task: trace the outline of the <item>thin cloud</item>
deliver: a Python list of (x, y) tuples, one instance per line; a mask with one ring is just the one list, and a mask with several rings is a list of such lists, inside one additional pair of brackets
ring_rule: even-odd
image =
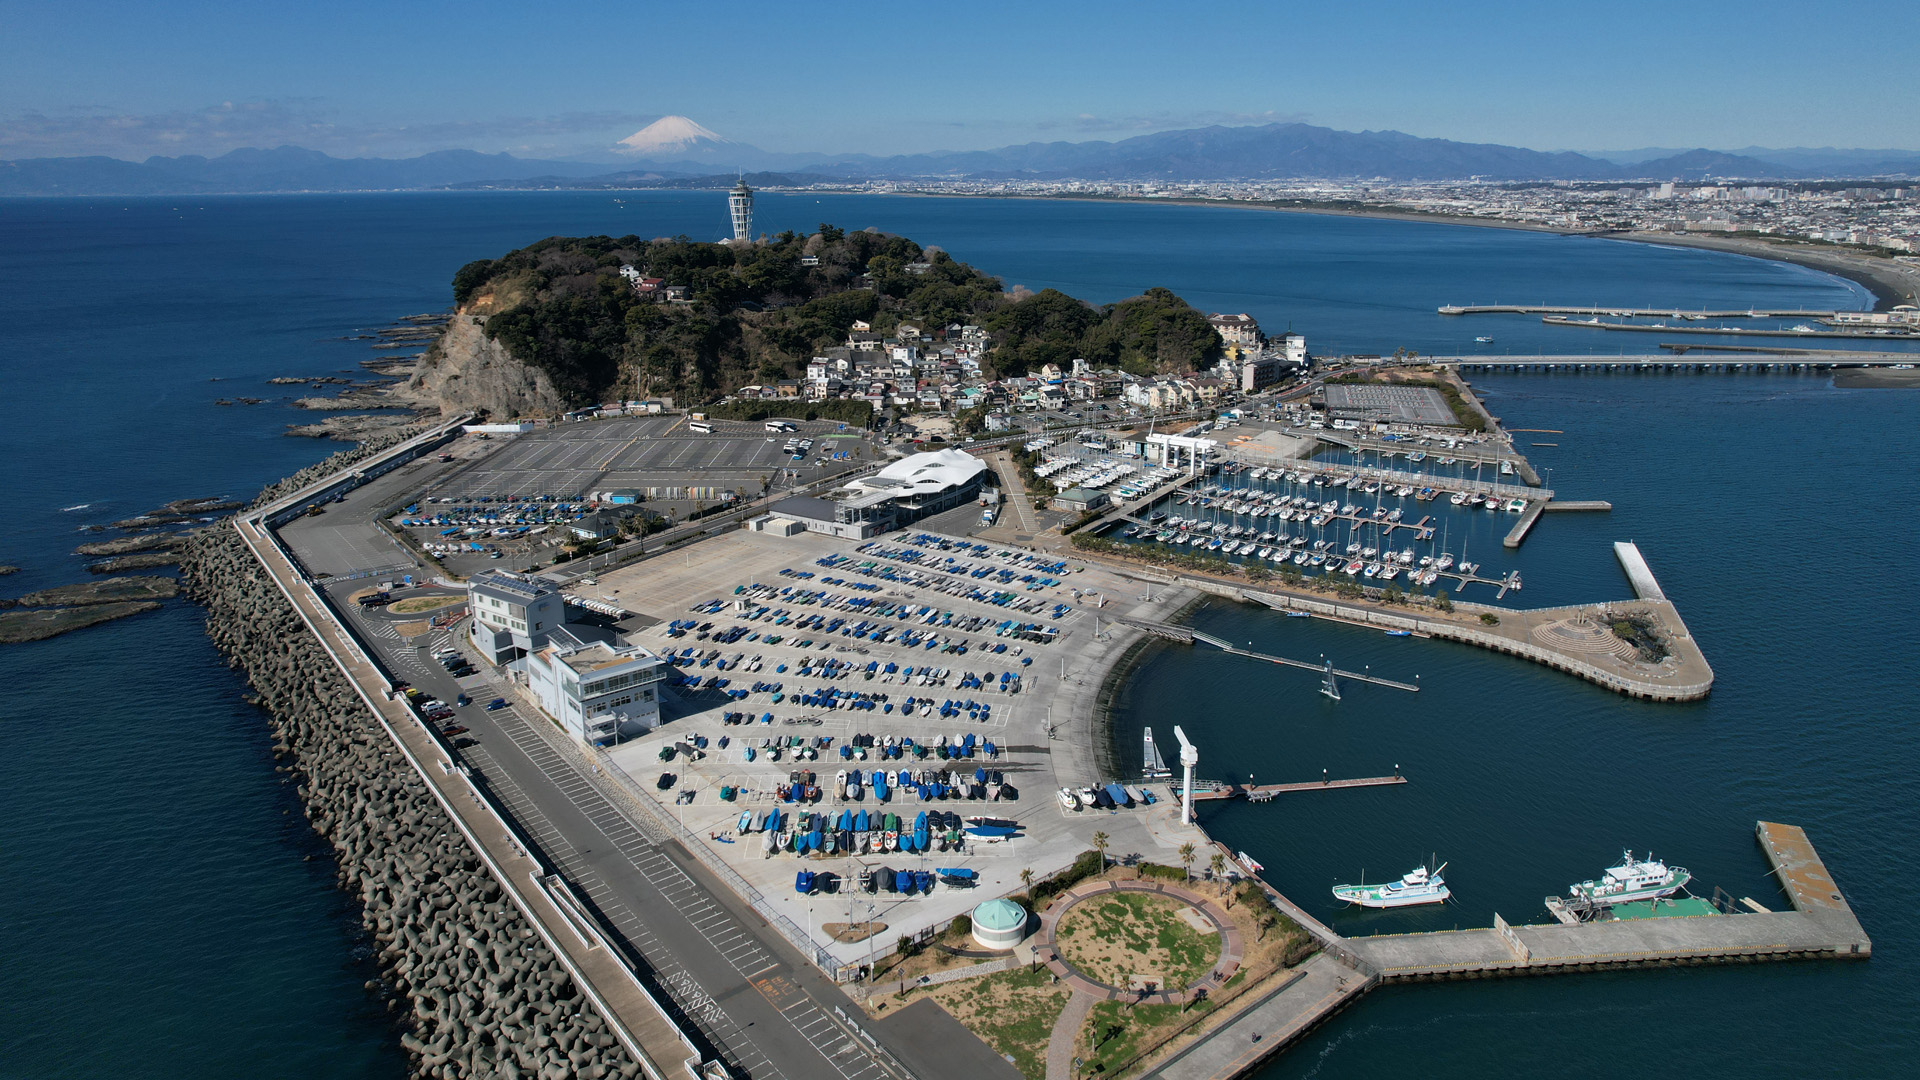
[(1109, 132), (1145, 132), (1191, 128), (1215, 125), (1237, 126), (1276, 123), (1307, 123), (1312, 119), (1307, 114), (1272, 111), (1256, 112), (1205, 111), (1119, 116), (1101, 116), (1085, 113), (1066, 118), (1043, 119), (1032, 124), (1034, 130), (1090, 133)]
[(137, 115), (98, 109), (82, 109), (56, 114), (24, 113), (0, 122), (0, 158), (100, 155), (138, 160), (154, 155), (218, 155), (237, 148), (296, 145), (341, 156), (380, 154), (402, 156), (452, 148), (560, 154), (598, 147), (608, 133), (629, 131), (658, 117), (653, 115), (621, 112), (575, 112), (542, 117), (508, 117), (477, 121), (433, 121), (415, 124), (379, 125), (342, 122), (320, 102), (305, 100), (227, 102), (201, 109)]

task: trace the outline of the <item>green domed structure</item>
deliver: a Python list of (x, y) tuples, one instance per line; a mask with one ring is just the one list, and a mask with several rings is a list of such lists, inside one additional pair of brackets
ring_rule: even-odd
[(1003, 898), (986, 901), (976, 906), (971, 915), (972, 937), (981, 947), (992, 950), (1011, 950), (1026, 936), (1028, 913), (1018, 902)]

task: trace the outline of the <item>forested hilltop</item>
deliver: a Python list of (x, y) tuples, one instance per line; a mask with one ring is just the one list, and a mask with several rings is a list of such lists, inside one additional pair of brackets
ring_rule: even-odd
[(983, 377), (1023, 374), (1049, 362), (1065, 365), (1076, 357), (1139, 374), (1186, 371), (1207, 360), (1221, 343), (1204, 316), (1165, 288), (1098, 308), (1055, 291), (1009, 295), (1000, 280), (902, 237), (869, 231), (849, 232), (824, 224), (810, 236), (788, 232), (752, 245), (625, 237), (550, 238), (496, 259), (473, 262), (453, 277), (454, 300), (463, 314), (485, 316), (484, 335), (547, 380), (563, 403), (574, 406), (616, 398), (673, 395), (683, 403), (703, 403), (745, 385), (803, 376), (808, 359), (846, 341), (854, 322), (865, 320), (876, 334), (890, 336), (902, 322), (936, 333), (953, 324), (983, 326), (991, 335), (992, 347), (981, 359)]

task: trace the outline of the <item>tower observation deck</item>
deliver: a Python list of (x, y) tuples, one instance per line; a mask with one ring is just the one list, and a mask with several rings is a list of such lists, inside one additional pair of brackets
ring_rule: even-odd
[(744, 242), (752, 241), (753, 191), (741, 180), (729, 194), (728, 201), (734, 240)]

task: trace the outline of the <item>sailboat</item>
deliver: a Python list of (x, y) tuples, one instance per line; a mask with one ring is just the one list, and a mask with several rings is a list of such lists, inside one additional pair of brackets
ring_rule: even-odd
[(1320, 690), (1322, 694), (1334, 701), (1340, 701), (1341, 697), (1330, 661), (1326, 661), (1325, 666), (1323, 684)]

